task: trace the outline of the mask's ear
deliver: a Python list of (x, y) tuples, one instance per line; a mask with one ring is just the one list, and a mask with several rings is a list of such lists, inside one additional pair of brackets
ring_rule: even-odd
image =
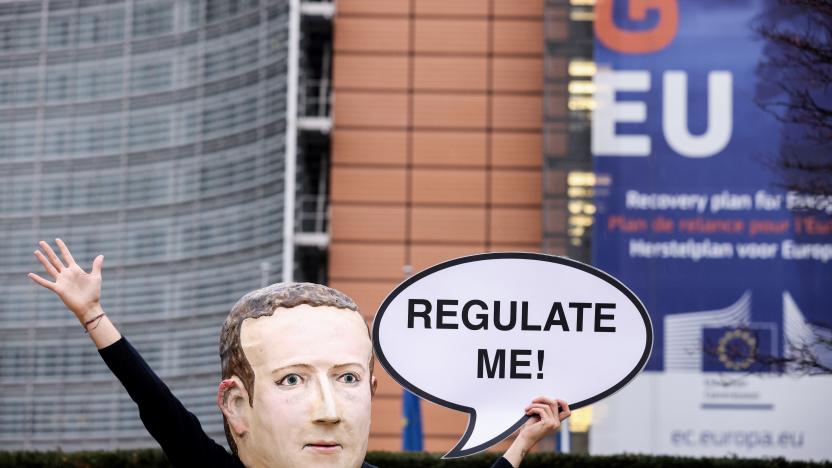
[(244, 436), (249, 430), (249, 421), (251, 409), (249, 402), (249, 396), (239, 377), (234, 376), (224, 380), (219, 385), (217, 397), (217, 403), (225, 418), (232, 432), (238, 439)]

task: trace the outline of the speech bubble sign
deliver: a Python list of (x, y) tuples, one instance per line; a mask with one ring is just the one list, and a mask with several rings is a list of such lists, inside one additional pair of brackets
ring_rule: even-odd
[(444, 262), (418, 273), (397, 286), (384, 300), (373, 322), (373, 343), (378, 360), (393, 379), (413, 393), (433, 403), (470, 414), (465, 434), (443, 458), (452, 458), (475, 454), (507, 438), (528, 419), (523, 410), (538, 395), (566, 400), (572, 410), (583, 407), (615, 393), (636, 376), (646, 363), (652, 348), (653, 335), (650, 317), (639, 299), (617, 279), (593, 267), (567, 258), (540, 254), (511, 252), (473, 255)]

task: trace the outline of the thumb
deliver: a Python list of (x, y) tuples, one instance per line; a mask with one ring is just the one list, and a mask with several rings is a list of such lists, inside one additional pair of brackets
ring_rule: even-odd
[(103, 264), (104, 256), (102, 255), (98, 255), (94, 260), (92, 266), (92, 274), (96, 275), (100, 275)]

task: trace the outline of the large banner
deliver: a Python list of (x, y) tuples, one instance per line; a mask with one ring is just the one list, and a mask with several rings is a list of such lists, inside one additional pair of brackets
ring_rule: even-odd
[[(596, 106), (592, 129), (597, 211), (593, 233), (593, 263), (628, 285), (643, 301), (653, 320), (655, 343), (646, 370), (661, 372), (648, 376), (653, 418), (641, 418), (655, 441), (633, 446), (615, 431), (616, 404), (626, 404), (626, 394), (611, 400), (590, 437), (593, 451), (605, 453), (630, 450), (686, 454), (782, 455), (792, 458), (830, 458), (832, 453), (818, 430), (830, 431), (829, 413), (791, 405), (797, 395), (777, 395), (770, 386), (782, 387), (771, 374), (772, 370), (796, 372), (795, 366), (771, 364), (809, 350), (824, 364), (832, 364), (832, 346), (813, 345), (832, 322), (832, 197), (822, 189), (812, 165), (819, 155), (831, 159), (828, 143), (819, 140), (811, 122), (796, 118), (794, 87), (801, 79), (799, 62), (788, 74), (788, 59), (800, 56), (765, 33), (771, 27), (805, 29), (807, 20), (797, 12), (784, 10), (773, 1), (675, 0), (599, 0), (596, 7)], [(789, 383), (810, 402), (812, 394), (829, 387), (828, 377), (806, 377)], [(709, 444), (703, 430), (754, 431), (754, 435), (726, 436), (721, 445)], [(665, 375), (692, 373), (700, 384), (673, 385), (659, 382)], [(780, 433), (796, 440), (778, 446)], [(815, 96), (815, 103), (830, 103), (827, 96)], [(746, 444), (749, 437), (771, 443)], [(748, 376), (767, 371), (767, 378)], [(726, 384), (740, 381), (741, 389)], [(723, 378), (730, 371), (735, 379)]]

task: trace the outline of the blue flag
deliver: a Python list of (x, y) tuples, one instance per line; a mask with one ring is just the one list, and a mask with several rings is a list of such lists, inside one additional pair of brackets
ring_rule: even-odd
[(403, 451), (423, 451), (423, 436), (421, 420), (420, 401), (419, 397), (404, 389), (403, 400), (403, 418), (402, 447)]

